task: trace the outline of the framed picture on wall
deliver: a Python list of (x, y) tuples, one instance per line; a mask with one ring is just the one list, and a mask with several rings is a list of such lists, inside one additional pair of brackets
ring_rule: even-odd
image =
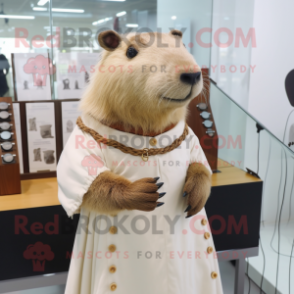
[(50, 76), (55, 72), (55, 68), (52, 63), (48, 53), (13, 53), (12, 56), (13, 76), (15, 88), (15, 100), (18, 101), (41, 100), (51, 100), (51, 87)]
[(29, 168), (29, 173), (56, 171), (56, 140), (55, 117), (55, 113), (54, 102), (41, 102), (39, 103), (26, 103), (26, 116), (28, 148)]
[(66, 99), (81, 98), (87, 84), (88, 84), (90, 77), (95, 71), (95, 65), (99, 62), (100, 58), (100, 53), (84, 53), (73, 52), (69, 53), (58, 53), (56, 62), (57, 66), (56, 72), (57, 88), (57, 99)]
[(62, 103), (61, 101), (62, 115), (62, 125), (63, 149), (76, 124), (77, 119), (80, 115), (81, 113), (78, 108), (80, 102), (76, 101), (63, 101)]

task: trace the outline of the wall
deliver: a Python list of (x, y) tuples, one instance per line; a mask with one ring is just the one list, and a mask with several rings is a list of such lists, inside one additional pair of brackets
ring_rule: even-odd
[[(285, 78), (289, 71), (294, 68), (294, 41), (288, 28), (293, 27), (294, 23), (293, 15), (294, 7), (294, 2), (290, 0), (283, 0), (278, 2), (273, 0), (259, 0), (254, 2), (254, 18), (253, 25), (256, 31), (257, 41), (257, 48), (253, 49), (251, 55), (251, 63), (256, 65), (255, 73), (250, 75), (250, 85), (248, 103), (248, 112), (251, 114), (279, 139), (283, 141), (283, 136), (288, 115), (293, 108), (289, 102), (285, 90)], [(268, 135), (265, 131), (261, 131), (260, 160), (260, 170), (259, 174), (265, 182), (263, 208), (263, 219), (270, 223), (275, 221), (277, 213), (277, 207), (280, 207), (283, 195), (285, 184), (285, 201), (282, 216), (282, 220), (286, 221), (289, 217), (294, 218), (291, 213), (294, 209), (292, 198), (293, 170), (293, 161), (291, 152), (287, 152), (287, 175), (286, 170), (285, 154), (282, 150), (282, 144), (272, 136)], [(254, 170), (257, 169), (256, 151), (258, 147), (257, 134), (252, 132), (247, 132), (245, 161), (246, 165)], [(285, 143), (288, 143), (288, 134), (290, 125), (294, 122), (294, 116), (291, 116), (290, 123), (286, 135)], [(246, 128), (254, 128), (248, 120)], [(269, 162), (269, 172), (266, 170)]]
[[(279, 1), (271, 0), (259, 0), (255, 2), (254, 27), (255, 27), (258, 41), (256, 49), (252, 51), (251, 63), (256, 64), (256, 70), (254, 75), (251, 75), (250, 82), (250, 88), (248, 110), (254, 116), (282, 141), (286, 122), (288, 115), (292, 109), (286, 95), (284, 86), (285, 78), (289, 71), (294, 68), (294, 39), (292, 35), (292, 30), (294, 26), (294, 17), (293, 19), (294, 4), (294, 0), (283, 0)], [(288, 131), (287, 133), (286, 142), (288, 139)], [(292, 116), (292, 124), (294, 119)]]

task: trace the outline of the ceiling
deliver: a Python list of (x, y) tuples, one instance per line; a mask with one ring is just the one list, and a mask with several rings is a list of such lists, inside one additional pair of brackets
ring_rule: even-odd
[[(127, 0), (124, 2), (109, 1), (93, 0), (52, 0), (52, 8), (78, 9), (82, 9), (86, 12), (80, 14), (76, 13), (60, 13), (54, 12), (53, 17), (57, 19), (62, 18), (68, 19), (69, 18), (76, 19), (74, 18), (82, 19), (90, 21), (98, 20), (102, 18), (107, 17), (115, 16), (117, 12), (125, 11), (129, 13), (134, 10), (138, 10), (140, 11), (147, 10), (151, 12), (156, 13), (157, 5), (157, 0)], [(3, 3), (4, 9), (5, 14), (36, 16), (36, 18), (40, 17), (49, 17), (49, 12), (34, 11), (32, 8), (34, 7), (48, 7), (48, 3), (43, 6), (38, 6), (37, 4), (39, 0), (2, 0), (0, 3)]]

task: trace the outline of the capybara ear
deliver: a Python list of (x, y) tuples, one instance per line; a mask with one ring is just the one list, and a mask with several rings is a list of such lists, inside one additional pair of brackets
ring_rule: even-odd
[(113, 51), (120, 45), (121, 39), (120, 35), (116, 33), (117, 32), (111, 30), (107, 30), (100, 33), (98, 37), (98, 41), (101, 47), (108, 51)]
[(170, 31), (170, 34), (176, 36), (178, 36), (182, 38), (182, 32), (178, 30), (174, 29)]

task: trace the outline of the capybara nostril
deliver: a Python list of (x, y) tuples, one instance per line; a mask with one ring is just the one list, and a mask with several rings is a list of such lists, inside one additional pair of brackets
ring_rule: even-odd
[(196, 72), (198, 73), (182, 73), (180, 76), (180, 80), (184, 83), (192, 85), (196, 84), (200, 79), (201, 75), (201, 72)]

